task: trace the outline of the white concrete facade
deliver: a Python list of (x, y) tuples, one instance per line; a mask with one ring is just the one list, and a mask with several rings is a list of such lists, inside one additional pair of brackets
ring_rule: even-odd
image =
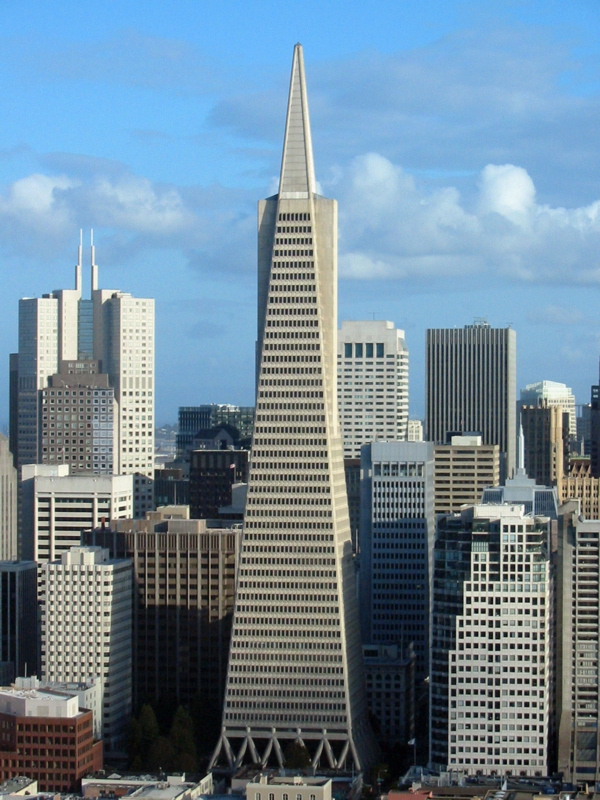
[(66, 464), (55, 467), (38, 465), (25, 465), (23, 469), (24, 498), (32, 497), (31, 516), (24, 514), (24, 537), (27, 554), (38, 563), (53, 561), (71, 548), (80, 545), (81, 530), (99, 527), (103, 522), (108, 526), (111, 519), (127, 519), (133, 517), (134, 495), (132, 475), (68, 475), (69, 468)]
[(396, 328), (393, 322), (373, 320), (369, 321), (343, 321), (338, 336), (338, 403), (345, 458), (359, 458), (362, 445), (378, 440), (406, 440), (407, 435), (409, 404), (409, 353), (405, 342), (404, 331)]
[(42, 565), (41, 572), (45, 601), (42, 613), (42, 679), (46, 682), (84, 682), (95, 676), (100, 680), (102, 687), (103, 730), (106, 752), (116, 752), (124, 748), (126, 729), (131, 713), (132, 681), (132, 562), (128, 559), (110, 559), (108, 550), (97, 547), (73, 547), (56, 561)]
[[(549, 775), (549, 738), (552, 724), (553, 672), (553, 583), (549, 553), (550, 533), (548, 517), (527, 516), (520, 504), (492, 506), (476, 505), (454, 516), (459, 525), (449, 536), (450, 549), (436, 561), (436, 596), (434, 600), (432, 692), (431, 711), (432, 758), (437, 766), (470, 774), (532, 776)], [(437, 716), (447, 717), (447, 725), (435, 726)], [(458, 577), (459, 552), (463, 560), (464, 573)], [(448, 732), (444, 748), (439, 735), (444, 728)], [(448, 613), (449, 603), (455, 604), (458, 613)], [(445, 537), (438, 535), (436, 554)], [(443, 590), (446, 579), (453, 591)]]

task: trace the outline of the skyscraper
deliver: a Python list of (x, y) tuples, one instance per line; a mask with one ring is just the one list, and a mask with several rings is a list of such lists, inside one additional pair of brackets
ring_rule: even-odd
[(338, 342), (338, 400), (345, 458), (360, 458), (361, 446), (377, 440), (406, 440), (407, 434), (409, 403), (409, 356), (404, 337), (404, 331), (396, 328), (393, 322), (373, 320), (369, 321), (343, 321)]
[(432, 329), (427, 331), (426, 352), (426, 439), (435, 443), (446, 443), (449, 435), (459, 433), (480, 433), (484, 444), (499, 444), (503, 460), (501, 470), (505, 476), (510, 476), (516, 465), (516, 332), (510, 328), (494, 329), (485, 321), (479, 320), (461, 329)]
[(11, 426), (11, 441), (19, 468), (26, 464), (47, 463), (68, 463), (72, 471), (134, 475), (135, 513), (141, 515), (153, 507), (152, 482), (154, 463), (154, 300), (139, 299), (121, 291), (99, 289), (94, 245), (91, 249), (91, 299), (82, 298), (82, 247), (80, 242), (74, 289), (57, 290), (38, 298), (24, 298), (19, 303), (19, 353), (11, 357)]
[(363, 447), (361, 463), (360, 586), (361, 629), (365, 643), (407, 646), (412, 641), (416, 657), (416, 676), (419, 681), (427, 677), (429, 664), (429, 626), (435, 528), (434, 503), (434, 448), (430, 442), (376, 442)]
[(258, 379), (255, 428), (250, 463), (248, 495), (221, 736), (212, 762), (223, 754), (231, 767), (242, 762), (245, 752), (251, 761), (266, 763), (271, 755), (282, 765), (286, 746), (298, 741), (308, 747), (314, 764), (325, 758), (332, 768), (351, 763), (358, 768), (367, 767), (373, 757), (372, 738), (367, 715), (341, 442), (336, 396), (337, 238), (337, 203), (316, 194), (302, 49), (298, 44), (294, 51), (279, 193), (260, 203), (258, 254)]
[(461, 770), (468, 774), (486, 774), (542, 776), (549, 774), (553, 725), (553, 576), (550, 563), (550, 520), (526, 513), (522, 504), (507, 505), (480, 505), (463, 509), (461, 513), (440, 518), (436, 549), (432, 633), (430, 725), (431, 747), (430, 759), (435, 768)]

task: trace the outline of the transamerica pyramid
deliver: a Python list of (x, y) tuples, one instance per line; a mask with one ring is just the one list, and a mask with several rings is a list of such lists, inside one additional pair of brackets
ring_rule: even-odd
[(337, 202), (316, 194), (302, 47), (295, 45), (278, 195), (259, 203), (258, 240), (258, 370), (255, 428), (251, 454), (248, 493), (221, 736), (212, 761), (235, 767), (245, 762), (284, 764), (286, 747), (296, 741), (308, 748), (314, 766), (367, 768), (376, 753), (367, 716), (346, 491), (336, 395), (337, 275)]

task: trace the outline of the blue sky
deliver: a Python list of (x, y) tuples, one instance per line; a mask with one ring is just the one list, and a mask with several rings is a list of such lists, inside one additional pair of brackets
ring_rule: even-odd
[(497, 2), (381, 0), (376, 4), (306, 0), (302, 3), (180, 0), (169, 7), (163, 2), (40, 2), (5, 0), (0, 5), (0, 87), (4, 120), (0, 132), (0, 259), (5, 303), (0, 345), (6, 365), (0, 385), (0, 421), (8, 418), (8, 353), (16, 348), (18, 299), (71, 285), (80, 228), (94, 230), (101, 285), (157, 298), (157, 423), (176, 421), (177, 406), (214, 402), (252, 403), (255, 325), (256, 201), (276, 190), (292, 49), (299, 40), (304, 46), (317, 175), (324, 194), (338, 198), (340, 211), (340, 319), (386, 318), (405, 329), (411, 356), (411, 414), (423, 414), (425, 329), (461, 326), (483, 316), (494, 326), (512, 325), (517, 330), (519, 385), (542, 379), (563, 381), (574, 388), (578, 402), (588, 402), (590, 384), (597, 381), (600, 346), (599, 292), (600, 280), (600, 16), (596, 0)]

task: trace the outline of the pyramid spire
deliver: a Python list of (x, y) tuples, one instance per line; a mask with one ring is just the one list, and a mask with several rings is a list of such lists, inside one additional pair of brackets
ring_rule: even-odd
[(280, 198), (298, 199), (311, 197), (315, 190), (314, 166), (309, 116), (302, 45), (296, 43), (294, 50), (286, 123), (279, 191)]

